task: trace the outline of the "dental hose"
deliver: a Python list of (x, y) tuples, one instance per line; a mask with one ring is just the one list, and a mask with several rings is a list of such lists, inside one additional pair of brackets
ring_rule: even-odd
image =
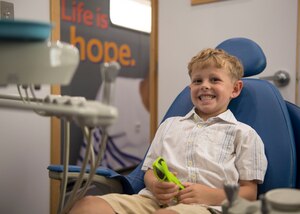
[[(72, 191), (71, 195), (66, 203), (66, 204), (62, 212), (60, 213), (63, 214), (68, 213), (70, 209), (71, 209), (75, 202), (76, 193), (77, 193), (83, 181), (84, 175), (90, 154), (91, 149), (86, 149), (84, 161), (83, 159), (83, 165), (82, 165), (80, 173), (76, 182), (73, 190)], [(87, 148), (90, 148), (93, 138), (92, 139), (92, 134), (91, 130), (89, 130), (88, 135), (88, 141)]]

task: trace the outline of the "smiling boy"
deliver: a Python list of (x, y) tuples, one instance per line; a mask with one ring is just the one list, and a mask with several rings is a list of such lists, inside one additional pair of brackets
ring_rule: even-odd
[[(243, 84), (241, 78), (243, 74), (243, 67), (237, 58), (221, 50), (207, 48), (202, 51), (191, 59), (188, 65), (188, 70), (191, 81), (190, 85), (191, 97), (194, 108), (183, 117), (171, 117), (165, 120), (159, 127), (154, 138), (144, 161), (142, 168), (145, 172), (144, 180), (146, 187), (136, 195), (110, 194), (96, 197), (90, 196), (78, 202), (74, 207), (71, 213), (137, 213), (176, 214), (210, 213), (208, 206), (220, 206), (222, 201), (226, 199), (223, 187), (224, 183), (239, 184), (239, 196), (249, 200), (255, 200), (257, 195), (257, 184), (263, 182), (267, 166), (267, 160), (265, 155), (263, 142), (257, 133), (249, 126), (236, 120), (233, 114), (228, 108), (229, 102), (240, 94)], [(177, 176), (185, 188), (179, 191), (179, 187), (173, 183), (159, 181), (154, 175), (151, 164), (160, 156), (167, 161), (170, 171), (176, 172)], [(173, 198), (177, 199), (175, 204)]]

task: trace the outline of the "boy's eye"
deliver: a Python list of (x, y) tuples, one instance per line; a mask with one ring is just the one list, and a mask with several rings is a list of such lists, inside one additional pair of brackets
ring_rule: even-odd
[(193, 83), (198, 84), (199, 84), (203, 81), (199, 79), (195, 79), (194, 81), (193, 79)]
[(217, 82), (221, 80), (218, 78), (211, 78), (211, 82)]

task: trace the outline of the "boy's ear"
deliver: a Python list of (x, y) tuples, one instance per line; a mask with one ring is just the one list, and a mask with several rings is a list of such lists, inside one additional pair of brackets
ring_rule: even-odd
[(241, 80), (239, 80), (234, 83), (234, 88), (232, 94), (232, 98), (234, 98), (238, 97), (243, 87), (243, 81)]

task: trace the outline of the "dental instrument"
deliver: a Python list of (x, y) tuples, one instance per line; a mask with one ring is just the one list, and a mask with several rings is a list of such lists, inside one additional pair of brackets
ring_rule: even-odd
[[(19, 20), (0, 20), (0, 61), (1, 65), (0, 80), (0, 85), (5, 86), (16, 83), (19, 95), (14, 95), (8, 94), (0, 95), (0, 108), (5, 108), (15, 110), (33, 111), (42, 116), (52, 117), (56, 117), (63, 120), (65, 132), (64, 163), (64, 179), (62, 183), (59, 209), (59, 213), (67, 213), (76, 200), (84, 195), (90, 184), (97, 167), (100, 163), (104, 152), (107, 141), (107, 133), (103, 140), (97, 160), (92, 155), (92, 140), (89, 140), (89, 146), (82, 169), (81, 167), (82, 174), (76, 182), (74, 190), (71, 196), (65, 204), (65, 194), (68, 175), (69, 143), (70, 122), (73, 122), (81, 128), (86, 138), (91, 139), (91, 129), (95, 127), (100, 127), (106, 130), (106, 128), (114, 123), (118, 115), (117, 109), (111, 105), (113, 97), (113, 89), (115, 79), (120, 69), (120, 65), (116, 62), (110, 62), (104, 63), (101, 67), (102, 77), (104, 90), (103, 95), (103, 102), (91, 100), (87, 100), (83, 97), (78, 97), (55, 95), (48, 95), (44, 98), (37, 98), (34, 92), (34, 88), (38, 88), (44, 84), (49, 84), (68, 85), (71, 81), (79, 64), (79, 50), (74, 46), (65, 42), (58, 41), (52, 42), (48, 40), (52, 27), (49, 23), (34, 22)], [(89, 159), (91, 161), (89, 178), (82, 191), (79, 191)], [(18, 64), (14, 61), (18, 58)], [(22, 94), (22, 88), (26, 94)]]

